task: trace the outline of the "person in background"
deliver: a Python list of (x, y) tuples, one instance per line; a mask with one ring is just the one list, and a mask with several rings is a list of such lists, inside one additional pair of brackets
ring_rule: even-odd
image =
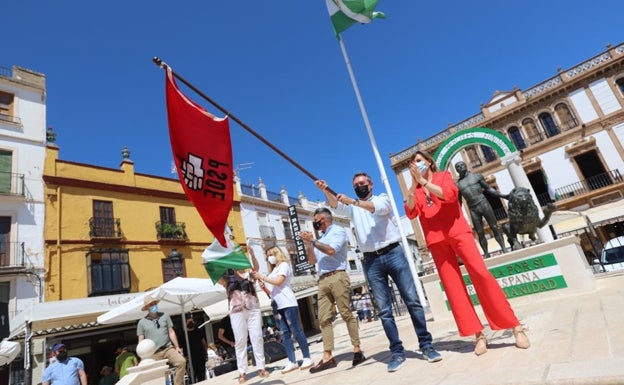
[[(285, 255), (279, 247), (275, 246), (266, 250), (267, 260), (271, 270), (269, 274), (265, 275), (258, 273), (254, 273), (254, 277), (264, 283), (269, 289), (271, 294), (271, 298), (275, 301), (278, 314), (277, 321), (281, 332), (282, 342), (286, 350), (287, 356), (289, 360), (288, 364), (282, 369), (282, 373), (286, 373), (298, 369), (305, 370), (313, 365), (310, 355), (308, 343), (299, 318), (299, 310), (296, 298), (291, 286), (290, 282), (292, 275), (292, 270), (290, 262), (290, 258)], [(301, 366), (297, 366), (293, 337), (297, 340), (303, 356), (303, 360)], [(272, 328), (270, 333), (273, 334)]]
[(195, 321), (190, 313), (186, 319), (188, 338), (190, 347), (187, 347), (187, 351), (190, 352), (191, 360), (191, 364), (193, 368), (193, 373), (195, 378), (195, 382), (204, 381), (206, 378), (206, 373), (205, 366), (207, 358), (207, 343), (204, 329), (197, 329)]
[(128, 368), (138, 365), (138, 359), (136, 355), (128, 350), (128, 347), (124, 346), (119, 348), (119, 354), (115, 357), (114, 369), (120, 380), (128, 373)]
[(55, 362), (51, 364), (44, 370), (42, 380), (42, 385), (87, 385), (87, 377), (84, 368), (84, 364), (82, 360), (76, 357), (69, 357), (65, 344), (61, 343), (56, 343), (52, 349), (53, 353), (56, 358)]
[(373, 195), (373, 182), (369, 175), (359, 171), (352, 179), (353, 188), (357, 198), (352, 198), (345, 194), (334, 195), (328, 189), (327, 183), (322, 180), (315, 181), (316, 186), (324, 193), (328, 203), (340, 215), (348, 216), (354, 224), (359, 245), (364, 255), (363, 268), (378, 308), (378, 315), (389, 343), (391, 359), (387, 366), (388, 372), (395, 372), (402, 367), (406, 359), (405, 349), (401, 340), (392, 310), (393, 294), (389, 285), (389, 279), (391, 278), (408, 310), (418, 339), (420, 349), (424, 358), (431, 363), (440, 361), (442, 357), (433, 347), (431, 334), (427, 329), (425, 313), (417, 293), (415, 280), (409, 268), (409, 264), (401, 243), (401, 237), (396, 218), (393, 213), (390, 200), (387, 194)]
[(227, 356), (223, 358), (225, 359), (236, 357), (235, 350), (235, 342), (234, 333), (232, 329), (230, 316), (228, 315), (218, 323), (218, 330), (217, 335), (218, 339), (222, 342), (222, 347), (227, 351)]
[(336, 307), (346, 325), (354, 353), (352, 366), (355, 366), (367, 360), (361, 349), (357, 321), (351, 310), (350, 303), (350, 280), (347, 271), (347, 237), (346, 232), (342, 227), (333, 225), (333, 217), (331, 211), (325, 207), (314, 210), (313, 225), (316, 231), (322, 231), (322, 235), (317, 241), (311, 232), (301, 231), (300, 236), (306, 245), (308, 260), (310, 264), (317, 264), (317, 270), (319, 274), (318, 287), (318, 314), (323, 340), (324, 351), (323, 356), (319, 363), (310, 369), (311, 374), (338, 366), (332, 354), (334, 348), (334, 339), (333, 322), (335, 314), (334, 308)]
[(101, 369), (100, 374), (102, 377), (99, 382), (99, 385), (114, 385), (118, 380), (119, 379), (117, 375), (114, 371), (112, 367), (108, 366), (105, 366)]
[[(248, 367), (248, 361), (247, 340), (250, 340), (256, 365), (258, 369), (258, 375), (262, 378), (268, 377), (269, 373), (265, 368), (264, 343), (262, 332), (262, 315), (260, 309), (259, 300), (256, 294), (255, 282), (249, 271), (229, 269), (218, 282), (226, 288), (228, 300), (229, 311), (231, 324), (234, 335), (235, 348), (239, 375), (238, 384), (245, 383), (247, 379), (246, 374)], [(254, 270), (258, 270), (258, 263), (255, 257), (251, 252), (252, 265)]]
[(166, 359), (170, 365), (175, 367), (174, 385), (184, 385), (184, 379), (186, 372), (186, 361), (182, 354), (183, 352), (178, 341), (172, 320), (168, 314), (158, 311), (158, 301), (147, 294), (144, 301), (143, 311), (148, 311), (147, 315), (139, 320), (137, 327), (137, 334), (139, 343), (145, 339), (150, 339), (156, 344), (156, 350), (152, 358), (156, 360)]
[(476, 313), (459, 266), (458, 257), (462, 260), (491, 329), (496, 330), (512, 329), (517, 347), (524, 349), (529, 347), (530, 343), (501, 288), (496, 280), (488, 270), (475, 242), (471, 228), (462, 213), (458, 199), (459, 191), (448, 171), (437, 172), (437, 166), (430, 155), (421, 151), (417, 151), (409, 164), (409, 170), (412, 177), (412, 183), (405, 205), (406, 215), (411, 219), (418, 217), (429, 249), (445, 291), (453, 315), (461, 336), (474, 335), (476, 339), (474, 353), (478, 356), (487, 352), (487, 340), (483, 333), (483, 326)]

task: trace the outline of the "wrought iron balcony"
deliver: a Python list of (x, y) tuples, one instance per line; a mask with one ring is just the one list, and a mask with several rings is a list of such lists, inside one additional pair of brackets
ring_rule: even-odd
[(555, 196), (559, 199), (563, 199), (588, 193), (588, 192), (602, 188), (617, 183), (622, 183), (623, 179), (618, 169), (616, 169), (605, 173), (596, 175), (590, 178), (555, 189)]
[(155, 223), (157, 238), (159, 240), (188, 240), (187, 234), (185, 230), (185, 222), (163, 222), (159, 221)]
[(552, 203), (555, 201), (549, 196), (551, 195), (547, 192), (539, 194), (536, 195), (536, 196), (541, 207), (542, 206), (543, 207), (550, 203)]
[(122, 233), (120, 225), (120, 218), (106, 218), (92, 217), (89, 221), (90, 230), (89, 234), (91, 238), (107, 238), (118, 239), (122, 238)]
[(508, 214), (505, 208), (496, 208), (498, 209), (493, 209), (494, 214), (497, 221), (501, 221), (506, 219), (508, 218)]
[(0, 172), (0, 194), (4, 194), (20, 196), (25, 196), (25, 185), (24, 174), (20, 174), (4, 172)]
[(4, 242), (0, 241), (0, 268), (23, 267), (25, 266), (25, 251), (24, 242)]
[(261, 238), (264, 239), (276, 239), (275, 231), (274, 227), (270, 226), (261, 226), (263, 225), (259, 226)]

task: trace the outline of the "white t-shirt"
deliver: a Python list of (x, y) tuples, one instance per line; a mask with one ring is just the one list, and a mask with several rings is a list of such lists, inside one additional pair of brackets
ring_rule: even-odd
[(277, 308), (280, 309), (297, 306), (297, 300), (291, 286), (290, 282), (292, 274), (292, 270), (290, 264), (286, 262), (280, 262), (267, 277), (270, 279), (274, 279), (281, 275), (285, 277), (284, 281), (281, 286), (272, 285), (265, 281), (265, 285), (270, 289), (271, 297), (277, 304)]

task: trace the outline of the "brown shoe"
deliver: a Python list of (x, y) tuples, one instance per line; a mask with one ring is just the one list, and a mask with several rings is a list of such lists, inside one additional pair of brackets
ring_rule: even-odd
[(310, 373), (315, 373), (326, 370), (327, 369), (334, 368), (338, 365), (333, 357), (331, 359), (325, 362), (322, 360), (316, 365), (311, 368), (310, 369)]
[(363, 353), (364, 352), (355, 352), (354, 355), (352, 363), (352, 366), (355, 366), (365, 361), (366, 359), (366, 358)]

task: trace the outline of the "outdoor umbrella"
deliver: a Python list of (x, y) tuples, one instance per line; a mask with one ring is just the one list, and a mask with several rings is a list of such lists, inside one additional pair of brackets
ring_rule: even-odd
[(18, 356), (21, 350), (19, 343), (11, 341), (4, 339), (0, 344), (0, 366), (8, 365), (10, 363)]
[[(155, 299), (160, 301), (159, 306), (159, 310), (170, 315), (180, 314), (182, 318), (182, 323), (189, 359), (191, 361), (188, 336), (184, 314), (193, 309), (200, 309), (211, 304), (218, 302), (226, 298), (225, 288), (218, 284), (214, 284), (210, 279), (178, 277), (165, 283), (157, 288), (146, 292), (98, 317), (97, 322), (101, 324), (112, 324), (133, 321), (142, 318), (146, 312), (141, 310), (144, 304), (144, 298), (148, 295)], [(191, 377), (193, 375), (191, 364)]]

